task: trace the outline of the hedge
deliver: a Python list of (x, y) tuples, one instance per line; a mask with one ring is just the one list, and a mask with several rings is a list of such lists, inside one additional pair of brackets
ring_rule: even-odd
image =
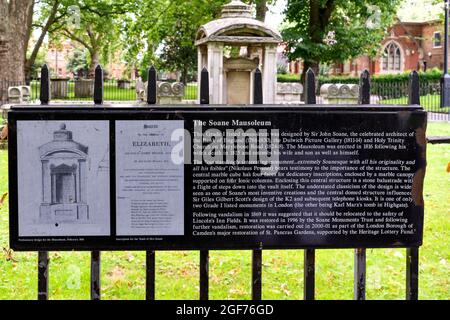
[[(408, 81), (410, 72), (403, 72), (405, 73), (393, 74), (385, 74), (375, 75), (371, 77), (372, 83), (395, 83)], [(319, 82), (322, 83), (359, 83), (359, 77), (349, 76), (319, 76)], [(421, 81), (426, 82), (434, 82), (439, 81), (442, 76), (442, 71), (436, 68), (424, 72), (419, 70), (419, 77)], [(277, 74), (277, 82), (300, 82), (300, 75), (294, 74)]]

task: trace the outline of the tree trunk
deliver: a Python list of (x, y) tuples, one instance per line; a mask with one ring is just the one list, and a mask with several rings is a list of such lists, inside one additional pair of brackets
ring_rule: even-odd
[(301, 82), (304, 87), (303, 94), (302, 92), (301, 98), (304, 102), (305, 88), (306, 72), (311, 68), (313, 71), (316, 77), (316, 93), (318, 90), (317, 86), (318, 84), (319, 68), (319, 64), (318, 62), (304, 61), (304, 66), (302, 71), (301, 78), (300, 77)]
[(32, 8), (34, 4), (34, 0), (0, 0), (0, 92), (0, 100), (4, 100), (7, 93), (7, 87), (11, 84), (25, 84), (25, 64), (28, 41), (30, 33), (29, 28), (29, 15), (32, 14)]
[(89, 67), (88, 78), (92, 78), (91, 79), (95, 77), (95, 69), (99, 63), (100, 61), (100, 55), (99, 50), (98, 48), (94, 48), (91, 50), (89, 50), (90, 54), (91, 62)]
[(35, 44), (32, 52), (29, 59), (26, 60), (25, 65), (25, 73), (26, 79), (31, 79), (32, 76), (31, 73), (32, 68), (36, 60), (37, 55), (41, 47), (45, 37), (50, 27), (51, 27), (55, 20), (59, 5), (59, 0), (55, 0), (51, 11), (46, 23), (45, 24), (38, 39)]
[(266, 14), (268, 9), (267, 8), (267, 0), (257, 0), (256, 3), (256, 19), (263, 22), (265, 21)]

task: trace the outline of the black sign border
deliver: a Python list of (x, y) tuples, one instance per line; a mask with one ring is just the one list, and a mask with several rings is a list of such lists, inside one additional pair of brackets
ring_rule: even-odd
[[(406, 112), (419, 113), (425, 120), (426, 126), (426, 112), (419, 106), (370, 106), (341, 105), (337, 106), (324, 105), (304, 106), (223, 106), (192, 107), (176, 106), (149, 106), (141, 107), (121, 105), (117, 107), (105, 105), (98, 107), (82, 105), (59, 105), (55, 104), (48, 107), (36, 106), (13, 106), (8, 114), (9, 199), (10, 247), (18, 251), (79, 251), (102, 250), (114, 251), (123, 250), (234, 250), (261, 249), (304, 249), (313, 248), (330, 249), (363, 247), (368, 248), (394, 248), (417, 247), (422, 245), (423, 233), (423, 216), (424, 208), (421, 207), (419, 233), (420, 240), (413, 243), (394, 242), (382, 245), (340, 242), (332, 245), (290, 245), (267, 245), (258, 242), (242, 241), (234, 241), (230, 244), (225, 242), (212, 245), (205, 242), (200, 242), (193, 245), (179, 241), (169, 243), (165, 242), (169, 237), (131, 237), (135, 238), (165, 238), (161, 241), (130, 241), (117, 239), (126, 239), (130, 237), (116, 237), (115, 134), (115, 120), (183, 120), (183, 113), (204, 113), (208, 114), (220, 112), (245, 113), (305, 113), (329, 112), (338, 113), (356, 112), (361, 113), (391, 113)], [(21, 121), (34, 120), (67, 120), (100, 120), (109, 121), (110, 137), (110, 222), (111, 232), (110, 236), (33, 237), (18, 237), (18, 230), (17, 133), (17, 120)], [(185, 192), (190, 186), (185, 178)], [(185, 210), (191, 210), (185, 200)], [(185, 165), (185, 176), (189, 176), (186, 172), (190, 172)], [(185, 235), (188, 228), (185, 220)], [(43, 242), (43, 238), (50, 240)]]

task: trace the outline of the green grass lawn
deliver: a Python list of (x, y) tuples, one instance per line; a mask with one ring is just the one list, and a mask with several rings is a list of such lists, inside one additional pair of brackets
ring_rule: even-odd
[[(449, 199), (450, 177), (447, 168), (450, 158), (450, 145), (427, 145), (428, 164), (424, 194), (426, 202), (424, 244), (420, 251), (420, 299), (450, 299), (450, 276), (450, 203)], [(37, 299), (37, 253), (14, 252), (10, 261), (5, 251), (9, 246), (7, 197), (0, 206), (0, 247), (5, 248), (0, 255), (0, 299)], [(102, 252), (102, 299), (145, 299), (145, 252)], [(198, 299), (199, 252), (160, 252), (156, 253), (156, 299)], [(251, 251), (212, 251), (210, 261), (210, 299), (251, 299)], [(267, 249), (263, 254), (263, 299), (301, 299), (303, 286), (303, 250), (272, 251)], [(367, 254), (367, 299), (405, 299), (405, 249), (368, 249)], [(49, 287), (50, 299), (89, 299), (90, 252), (52, 252), (50, 256)], [(316, 299), (353, 299), (353, 250), (316, 250)], [(7, 192), (7, 152), (0, 149), (0, 196)], [(450, 123), (429, 123), (428, 135), (450, 135)]]
[[(421, 105), (426, 111), (432, 112), (445, 113), (449, 113), (450, 109), (450, 108), (440, 108), (440, 95), (426, 95), (420, 97)], [(398, 104), (402, 105), (407, 104), (408, 98), (406, 97), (400, 97), (402, 98), (392, 99), (388, 99), (380, 101), (381, 104), (394, 104), (394, 105)]]

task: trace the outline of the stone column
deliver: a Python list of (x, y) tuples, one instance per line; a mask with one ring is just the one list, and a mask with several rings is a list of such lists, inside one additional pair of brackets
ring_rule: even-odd
[(78, 160), (78, 169), (79, 177), (78, 182), (79, 200), (77, 199), (78, 204), (79, 203), (87, 203), (87, 199), (86, 176), (86, 160), (82, 159), (84, 160)]
[(263, 100), (264, 104), (271, 104), (275, 103), (276, 94), (277, 72), (276, 64), (277, 58), (277, 49), (276, 45), (266, 45), (264, 52), (263, 71), (262, 69), (263, 77)]
[(223, 104), (223, 66), (223, 43), (208, 43), (208, 63), (207, 67), (209, 74), (210, 100), (210, 104)]
[(56, 203), (56, 176), (55, 174), (51, 174), (51, 202), (52, 204)]
[(41, 161), (42, 165), (42, 203), (51, 203), (51, 178), (49, 168), (49, 161), (47, 160), (43, 160)]

